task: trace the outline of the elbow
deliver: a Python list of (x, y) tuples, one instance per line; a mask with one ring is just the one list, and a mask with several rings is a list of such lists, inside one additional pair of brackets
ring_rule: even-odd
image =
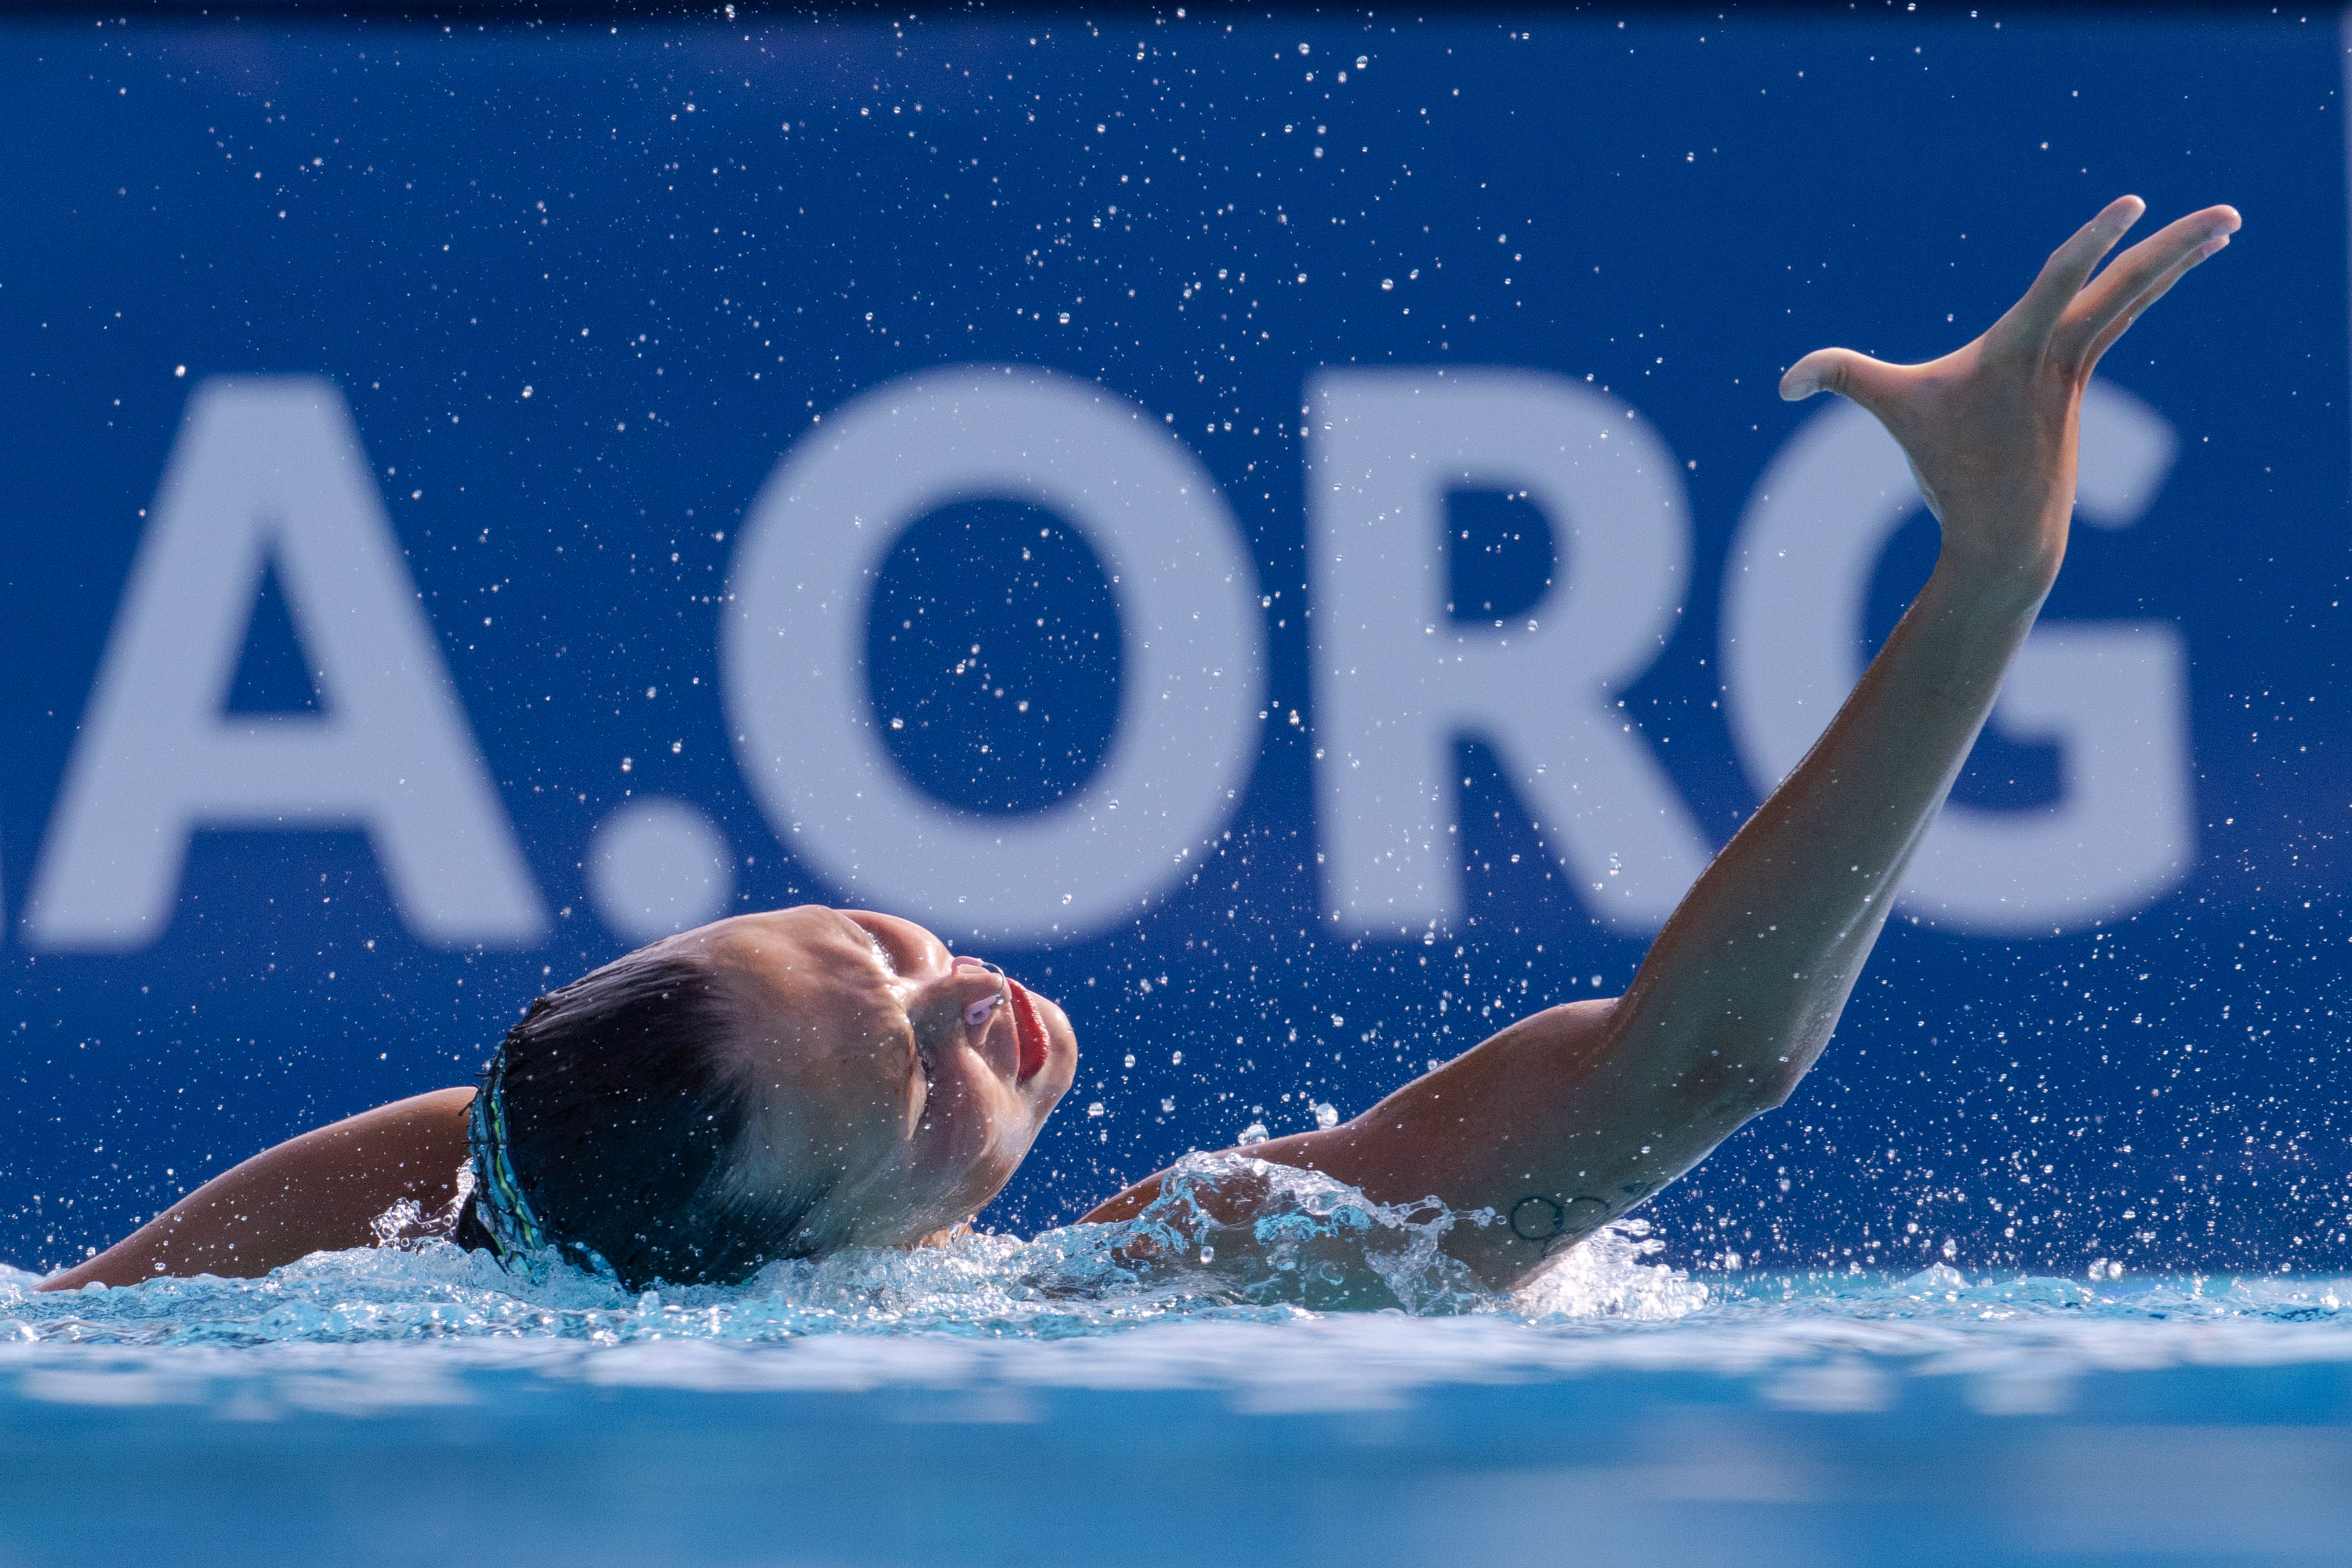
[(1803, 1068), (1790, 1065), (1782, 1066), (1759, 1080), (1759, 1091), (1748, 1115), (1759, 1115), (1782, 1108), (1793, 1095), (1804, 1074)]
[(1792, 1096), (1820, 1054), (1822, 1047), (1818, 1043), (1809, 1049), (1788, 1046), (1767, 1046), (1759, 1054), (1764, 1058), (1756, 1082), (1756, 1101), (1750, 1115), (1781, 1109)]
[[(1738, 1042), (1737, 1055), (1743, 1064), (1735, 1075), (1745, 1103), (1743, 1119), (1780, 1109), (1789, 1101), (1826, 1046), (1836, 1018), (1833, 1013), (1827, 1017), (1802, 1019), (1792, 1028), (1761, 1030)], [(1727, 1047), (1726, 1056), (1736, 1054)]]
[(1808, 1066), (1774, 1048), (1754, 1053), (1742, 1053), (1738, 1058), (1714, 1062), (1686, 1076), (1678, 1085), (1693, 1120), (1734, 1128), (1757, 1116), (1781, 1108), (1793, 1094)]

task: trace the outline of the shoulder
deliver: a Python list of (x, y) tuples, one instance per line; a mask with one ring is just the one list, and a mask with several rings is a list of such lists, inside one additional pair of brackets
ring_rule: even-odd
[(470, 1086), (435, 1090), (394, 1101), (305, 1132), (258, 1157), (314, 1154), (342, 1158), (383, 1154), (397, 1164), (418, 1159), (445, 1159), (452, 1169), (468, 1156), (468, 1116), (476, 1092)]

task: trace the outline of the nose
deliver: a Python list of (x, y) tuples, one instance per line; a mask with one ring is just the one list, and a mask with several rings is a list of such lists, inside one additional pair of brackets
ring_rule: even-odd
[(954, 959), (952, 967), (959, 972), (973, 967), (997, 977), (999, 984), (995, 991), (968, 1005), (963, 1014), (964, 1024), (975, 1029), (985, 1027), (998, 1008), (1009, 1001), (1008, 988), (1003, 971), (992, 963), (969, 955), (959, 955)]

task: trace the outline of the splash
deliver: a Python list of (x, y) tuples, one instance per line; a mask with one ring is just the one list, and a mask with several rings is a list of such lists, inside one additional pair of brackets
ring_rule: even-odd
[(1533, 1320), (1607, 1321), (1632, 1322), (1669, 1322), (1703, 1309), (1711, 1301), (1709, 1289), (1667, 1265), (1644, 1261), (1664, 1250), (1666, 1243), (1652, 1235), (1649, 1222), (1636, 1218), (1605, 1226), (1524, 1286), (1512, 1297), (1512, 1310)]
[(1179, 1289), (1221, 1303), (1324, 1310), (1401, 1309), (1416, 1315), (1441, 1315), (1492, 1309), (1497, 1301), (1443, 1245), (1457, 1225), (1487, 1226), (1496, 1220), (1489, 1209), (1456, 1214), (1433, 1196), (1410, 1205), (1382, 1205), (1328, 1175), (1230, 1152), (1188, 1155), (1168, 1170), (1157, 1198), (1133, 1220), (1112, 1225), (1071, 1226), (1037, 1238), (1042, 1281), (1047, 1290)]
[(212, 1346), (538, 1338), (611, 1346), (677, 1339), (768, 1344), (824, 1335), (941, 1333), (966, 1337), (1056, 1340), (1177, 1321), (1290, 1321), (1332, 1312), (1398, 1311), (1413, 1317), (1495, 1316), (1563, 1324), (1590, 1320), (1661, 1322), (1705, 1305), (1706, 1289), (1650, 1258), (1664, 1247), (1641, 1222), (1604, 1229), (1515, 1297), (1488, 1291), (1444, 1247), (1457, 1228), (1494, 1224), (1491, 1212), (1456, 1213), (1434, 1199), (1386, 1205), (1327, 1175), (1232, 1153), (1192, 1155), (1173, 1165), (1157, 1200), (1130, 1221), (1065, 1226), (1028, 1240), (982, 1234), (921, 1250), (863, 1249), (772, 1265), (742, 1286), (666, 1288), (636, 1294), (549, 1258), (527, 1258), (511, 1270), (436, 1237), (311, 1256), (259, 1279), (161, 1279), (131, 1288), (47, 1294), (24, 1271), (0, 1273), (0, 1338), (26, 1342)]
[(1124, 1224), (1064, 1226), (1030, 1241), (982, 1234), (923, 1250), (852, 1249), (820, 1259), (775, 1263), (742, 1286), (667, 1288), (637, 1294), (546, 1258), (524, 1259), (514, 1270), (436, 1237), (311, 1256), (259, 1279), (162, 1279), (130, 1288), (45, 1294), (20, 1270), (0, 1277), (0, 1335), (10, 1339), (139, 1345), (218, 1345), (534, 1337), (614, 1345), (677, 1338), (765, 1343), (832, 1333), (928, 1333), (1056, 1339), (1180, 1319), (1279, 1321), (1331, 1310), (1392, 1309), (1425, 1316), (1497, 1310), (1499, 1305), (1442, 1246), (1456, 1225), (1491, 1223), (1491, 1215), (1457, 1215), (1437, 1201), (1386, 1206), (1327, 1176), (1235, 1155), (1202, 1155), (1178, 1163), (1155, 1204)]

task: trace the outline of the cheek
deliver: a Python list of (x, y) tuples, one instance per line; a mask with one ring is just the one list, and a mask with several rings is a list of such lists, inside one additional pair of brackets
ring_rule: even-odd
[(845, 1135), (859, 1142), (873, 1141), (897, 1143), (911, 1136), (925, 1110), (927, 1081), (909, 1047), (887, 1040), (860, 1044), (854, 1060), (844, 1062), (828, 1093), (816, 1097), (818, 1103), (830, 1107)]
[(1017, 1160), (1025, 1149), (1030, 1131), (1026, 1109), (1007, 1096), (992, 1074), (978, 1072), (938, 1083), (932, 1093), (919, 1136), (927, 1163), (963, 1169), (1006, 1157)]

